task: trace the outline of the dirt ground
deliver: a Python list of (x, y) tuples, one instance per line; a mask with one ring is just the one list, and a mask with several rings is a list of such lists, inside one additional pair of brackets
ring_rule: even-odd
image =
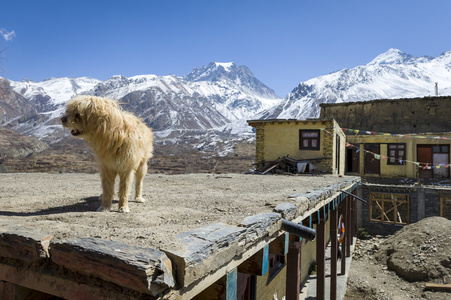
[(356, 245), (348, 279), (346, 296), (346, 300), (358, 300), (362, 299), (373, 300), (389, 300), (422, 299), (442, 300), (451, 299), (451, 292), (425, 290), (425, 282), (449, 284), (451, 280), (451, 240), (450, 229), (451, 221), (438, 217), (434, 217), (406, 226), (391, 237), (374, 236), (369, 239), (358, 239)]
[(98, 197), (100, 193), (100, 175), (90, 174), (5, 173), (0, 175), (0, 229), (2, 223), (14, 223), (38, 229), (44, 233), (53, 235), (57, 239), (86, 236), (118, 241), (134, 245), (159, 249), (173, 249), (179, 246), (174, 242), (176, 235), (202, 226), (218, 222), (238, 226), (246, 216), (270, 212), (278, 204), (292, 201), (289, 196), (347, 180), (346, 176), (282, 176), (231, 174), (198, 174), (176, 175), (147, 174), (144, 181), (143, 195), (147, 202), (143, 204), (129, 201), (131, 212), (127, 214), (117, 212), (117, 196), (113, 202), (112, 212), (106, 213), (95, 212), (100, 203)]

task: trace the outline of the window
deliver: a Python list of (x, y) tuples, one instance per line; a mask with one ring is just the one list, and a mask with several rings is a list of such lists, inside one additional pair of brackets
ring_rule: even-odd
[(300, 138), (300, 142), (299, 149), (302, 150), (320, 150), (320, 130), (300, 130), (299, 132)]
[(278, 274), (280, 270), (282, 270), (285, 265), (285, 256), (276, 255), (274, 254), (270, 254), (268, 259), (269, 269), (269, 281), (270, 281)]
[(410, 223), (409, 202), (409, 194), (388, 193), (370, 192), (370, 220), (376, 222), (396, 224), (401, 225), (405, 225)]
[(406, 144), (402, 143), (400, 144), (387, 144), (387, 148), (388, 158), (387, 164), (392, 165), (401, 165), (405, 164), (406, 154), (405, 149), (406, 151)]

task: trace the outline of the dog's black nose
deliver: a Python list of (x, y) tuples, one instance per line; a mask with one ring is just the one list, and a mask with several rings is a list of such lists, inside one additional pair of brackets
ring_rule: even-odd
[(62, 123), (66, 123), (67, 122), (67, 118), (66, 117), (62, 117), (61, 120)]

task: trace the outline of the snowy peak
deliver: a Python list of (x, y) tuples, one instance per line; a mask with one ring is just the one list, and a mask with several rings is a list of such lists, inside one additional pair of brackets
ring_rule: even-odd
[(235, 64), (230, 62), (228, 63), (212, 62), (205, 66), (196, 68), (190, 73), (183, 77), (184, 80), (191, 82), (209, 82), (221, 85), (235, 86), (245, 93), (249, 93), (267, 99), (280, 99), (273, 90), (268, 87), (256, 78), (247, 66), (238, 66)]
[(413, 64), (420, 63), (432, 60), (434, 58), (427, 56), (419, 57), (415, 57), (409, 54), (407, 54), (397, 49), (391, 48), (386, 52), (379, 55), (367, 65), (389, 65), (393, 64), (397, 65), (404, 64)]
[(13, 87), (14, 91), (33, 102), (44, 111), (53, 108), (55, 108), (66, 103), (71, 98), (76, 95), (88, 91), (101, 81), (88, 77), (72, 78), (62, 77), (64, 78), (53, 78), (47, 79), (41, 82), (36, 82), (28, 80), (24, 80), (17, 82), (10, 81), (10, 85)]
[(213, 82), (218, 81), (222, 79), (229, 78), (227, 79), (235, 80), (239, 73), (243, 73), (244, 69), (253, 76), (247, 68), (247, 67), (243, 66), (237, 67), (233, 62), (226, 63), (212, 62), (205, 66), (201, 67), (197, 67), (190, 73), (183, 77), (184, 80), (191, 81), (209, 81)]

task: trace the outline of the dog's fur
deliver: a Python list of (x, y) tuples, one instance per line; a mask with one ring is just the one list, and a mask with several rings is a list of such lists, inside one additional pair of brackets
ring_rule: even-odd
[(142, 195), (142, 183), (144, 176), (147, 172), (147, 160), (152, 157), (153, 147), (153, 132), (139, 119), (130, 113), (123, 111), (116, 101), (100, 97), (81, 95), (69, 100), (66, 106), (66, 113), (61, 119), (63, 126), (70, 129), (73, 136), (84, 139), (93, 149), (100, 169), (103, 193), (100, 197), (102, 201), (98, 211), (109, 211), (111, 207), (116, 176), (120, 177), (119, 190), (119, 212), (129, 212), (128, 200), (132, 179), (135, 172), (135, 201), (144, 202)]

